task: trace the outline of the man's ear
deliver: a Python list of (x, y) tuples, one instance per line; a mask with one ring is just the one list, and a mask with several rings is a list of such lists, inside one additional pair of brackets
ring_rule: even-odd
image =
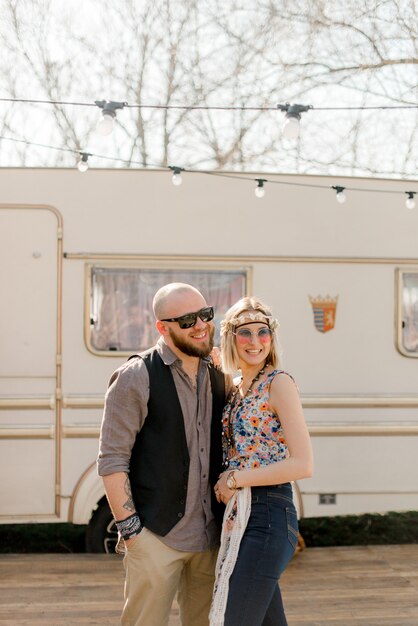
[(159, 320), (157, 320), (156, 323), (156, 327), (159, 333), (164, 336), (168, 334), (168, 329), (165, 323)]

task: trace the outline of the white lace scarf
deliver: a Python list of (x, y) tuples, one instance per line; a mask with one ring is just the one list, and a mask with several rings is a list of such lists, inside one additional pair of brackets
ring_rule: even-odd
[(209, 618), (210, 620), (210, 626), (223, 626), (229, 589), (229, 580), (235, 566), (237, 559), (241, 540), (247, 525), (251, 510), (251, 487), (245, 487), (237, 490), (227, 504), (223, 520), (221, 539), (221, 543), (216, 565), (215, 576), (215, 582), (213, 595)]

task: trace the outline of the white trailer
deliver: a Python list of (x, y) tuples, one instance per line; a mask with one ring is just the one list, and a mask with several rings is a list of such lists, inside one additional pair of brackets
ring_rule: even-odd
[[(184, 280), (200, 287), (217, 309), (217, 322), (229, 304), (248, 291), (270, 303), (279, 319), (284, 366), (297, 378), (315, 451), (315, 476), (296, 485), (300, 516), (318, 516), (418, 509), (418, 211), (405, 208), (405, 191), (418, 191), (418, 184), (404, 181), (269, 175), (264, 199), (254, 197), (255, 174), (246, 174), (249, 180), (185, 172), (181, 187), (173, 187), (168, 171), (91, 170), (84, 174), (68, 169), (12, 169), (0, 169), (0, 237), (1, 275), (0, 340), (0, 518), (3, 523), (67, 521), (88, 526), (88, 549), (100, 551), (111, 546), (111, 518), (95, 463), (104, 395), (110, 374), (130, 355), (154, 342), (150, 302), (157, 287), (172, 280)], [(344, 206), (337, 203), (332, 185), (346, 186), (348, 199)]]

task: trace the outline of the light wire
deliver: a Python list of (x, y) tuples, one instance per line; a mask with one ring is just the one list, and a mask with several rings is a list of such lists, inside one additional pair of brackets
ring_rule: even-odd
[[(200, 174), (253, 182), (257, 182), (262, 179), (258, 177), (207, 170), (196, 170), (180, 167), (176, 165), (167, 165), (149, 163), (145, 167), (143, 162), (104, 155), (92, 153), (85, 150), (81, 150), (60, 147), (43, 144), (22, 139), (0, 136), (0, 141), (4, 140), (59, 151), (81, 156), (86, 153), (90, 159), (91, 157), (124, 163), (130, 165), (138, 165), (141, 169), (145, 171), (153, 168), (164, 169), (170, 172), (177, 170), (182, 173), (193, 174)], [(324, 185), (312, 183), (307, 183), (287, 181), (279, 181), (267, 178), (263, 178), (263, 183), (307, 188), (326, 189), (335, 189), (334, 185)], [(380, 193), (393, 194), (418, 193), (412, 190), (408, 191), (388, 190), (372, 188), (363, 188), (344, 186), (344, 190), (358, 192)]]
[[(252, 106), (231, 106), (209, 105), (172, 105), (150, 104), (130, 104), (125, 101), (124, 106), (128, 108), (174, 110), (210, 110), (233, 111), (280, 111), (277, 105), (268, 107)], [(349, 106), (317, 107), (309, 105), (310, 109), (315, 111), (360, 110), (393, 110), (414, 109), (418, 109), (418, 104), (409, 104), (407, 105), (386, 105), (364, 106)], [(43, 104), (69, 106), (79, 106), (98, 107), (95, 102), (62, 101), (54, 100), (15, 98), (1, 97), (0, 102)]]

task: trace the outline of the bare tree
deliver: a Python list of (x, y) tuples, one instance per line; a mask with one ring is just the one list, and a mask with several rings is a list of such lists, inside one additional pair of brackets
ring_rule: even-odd
[[(0, 71), (0, 97), (51, 100), (51, 105), (0, 103), (1, 135), (77, 151), (110, 156), (106, 166), (146, 166), (173, 165), (196, 168), (364, 175), (415, 176), (418, 150), (418, 109), (370, 109), (366, 107), (417, 106), (418, 60), (417, 6), (415, 0), (375, 0), (365, 3), (360, 0), (236, 0), (226, 3), (221, 0), (93, 0), (89, 2), (52, 0), (0, 0), (3, 19), (0, 25), (0, 44), (4, 53)], [(58, 165), (75, 163), (73, 154), (10, 142), (0, 153), (1, 164)], [(284, 139), (280, 131), (285, 115), (274, 107), (284, 102), (311, 104), (314, 109), (302, 114), (300, 138), (293, 142)], [(94, 128), (100, 113), (93, 101), (105, 99), (132, 104), (118, 112), (115, 132), (104, 140), (98, 137)], [(61, 101), (89, 102), (93, 107), (62, 105)], [(91, 158), (92, 164), (103, 165), (103, 161)]]

